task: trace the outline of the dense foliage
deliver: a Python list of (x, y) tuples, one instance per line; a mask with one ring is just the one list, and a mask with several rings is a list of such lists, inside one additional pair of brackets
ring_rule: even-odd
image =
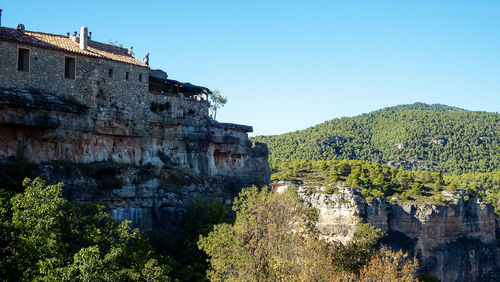
[(468, 192), (472, 195), (478, 198), (486, 201), (492, 203), (496, 210), (497, 214), (500, 214), (500, 170), (487, 173), (468, 173), (460, 175), (444, 175), (444, 181), (453, 189), (462, 189)]
[[(209, 256), (211, 268), (207, 275), (213, 281), (348, 281), (354, 281), (368, 277), (374, 280), (393, 279), (389, 281), (414, 281), (418, 265), (415, 260), (409, 260), (404, 253), (395, 253), (385, 249), (381, 252), (377, 252), (374, 247), (378, 239), (383, 233), (367, 224), (360, 225), (353, 241), (349, 245), (335, 244), (328, 244), (320, 239), (303, 204), (296, 193), (290, 190), (280, 194), (254, 187), (243, 190), (235, 201), (233, 207), (236, 212), (235, 224), (219, 224), (206, 236), (202, 236), (198, 244)], [(377, 275), (378, 268), (392, 256), (395, 266)], [(372, 265), (377, 268), (372, 270)]]
[(55, 185), (48, 185), (42, 180), (38, 178), (33, 180), (26, 179), (23, 184), (26, 191), (15, 195), (5, 192), (0, 193), (0, 276), (10, 281), (133, 281), (166, 281), (171, 270), (172, 261), (167, 257), (157, 256), (139, 230), (130, 228), (128, 222), (114, 222), (103, 206), (95, 203), (83, 204), (65, 200), (62, 196), (62, 183)]
[[(180, 280), (184, 281), (223, 280), (302, 280), (313, 281), (376, 278), (390, 278), (394, 281), (412, 281), (415, 277), (418, 265), (401, 254), (386, 250), (376, 252), (375, 245), (383, 233), (366, 224), (360, 224), (352, 242), (348, 244), (329, 244), (319, 239), (310, 208), (305, 207), (293, 189), (279, 195), (256, 187), (244, 189), (233, 204), (236, 215), (234, 222), (222, 205), (198, 200), (192, 203), (181, 226), (179, 235), (171, 241), (178, 246), (170, 251), (179, 261), (155, 253), (148, 242), (137, 229), (132, 230), (127, 222), (114, 222), (103, 206), (95, 203), (83, 204), (62, 199), (62, 184), (48, 185), (39, 178), (33, 180), (26, 179), (23, 184), (24, 193), (0, 192), (0, 277), (12, 281), (159, 281)], [(377, 276), (378, 270), (373, 269), (391, 258), (397, 261), (392, 269)], [(197, 244), (206, 254), (197, 249)]]
[(350, 118), (338, 118), (304, 130), (273, 136), (260, 136), (252, 138), (252, 141), (265, 143), (269, 146), (271, 159), (281, 158), (290, 159), (328, 160), (356, 159), (387, 163), (392, 162), (397, 165), (409, 168), (417, 168), (449, 173), (482, 172), (496, 171), (500, 166), (500, 113), (473, 112), (447, 106), (416, 103), (416, 104), (392, 107)]
[(368, 202), (376, 198), (390, 200), (395, 197), (404, 200), (418, 201), (429, 203), (433, 202), (447, 205), (447, 201), (440, 193), (445, 190), (449, 191), (466, 190), (471, 196), (491, 202), (499, 211), (498, 202), (500, 195), (500, 170), (486, 173), (471, 173), (459, 175), (443, 175), (438, 172), (432, 172), (424, 170), (407, 170), (392, 166), (384, 165), (374, 162), (358, 160), (321, 161), (280, 159), (272, 159), (270, 163), (272, 174), (271, 180), (288, 180), (299, 179), (314, 184), (326, 186), (325, 193), (333, 193), (336, 189), (336, 183), (352, 187), (360, 187), (362, 193)]

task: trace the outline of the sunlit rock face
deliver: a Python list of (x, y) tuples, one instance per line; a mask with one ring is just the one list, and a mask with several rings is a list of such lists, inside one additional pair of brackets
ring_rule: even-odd
[[(338, 186), (338, 192), (331, 194), (306, 192), (311, 189), (315, 191), (324, 189), (324, 187), (311, 187), (303, 184), (298, 186), (299, 193), (305, 202), (318, 209), (319, 217), (317, 228), (325, 239), (347, 242), (351, 239), (358, 222), (367, 222), (386, 232), (387, 236), (382, 242), (398, 249), (403, 249), (418, 258), (422, 272), (434, 275), (443, 281), (500, 281), (500, 239), (498, 235), (498, 218), (491, 204), (483, 203), (474, 198), (464, 199), (465, 194), (461, 192), (452, 193), (444, 196), (448, 197), (450, 204), (446, 205), (400, 203), (392, 203), (382, 200), (375, 199), (372, 203), (365, 203), (359, 190), (355, 188), (346, 188)], [(284, 183), (274, 186), (276, 190), (282, 190), (291, 184)]]
[(208, 102), (188, 99), (178, 95), (174, 96), (145, 93), (139, 96), (124, 91), (121, 103), (104, 103), (98, 99), (86, 99), (84, 94), (77, 97), (64, 97), (33, 90), (0, 88), (0, 163), (6, 164), (13, 160), (20, 148), (23, 153), (23, 159), (38, 166), (36, 174), (46, 178), (49, 182), (64, 181), (66, 185), (66, 195), (82, 201), (104, 201), (116, 219), (127, 219), (146, 230), (166, 230), (180, 220), (187, 204), (196, 197), (230, 202), (241, 188), (256, 183), (264, 184), (269, 182), (270, 173), (267, 161), (268, 153), (266, 144), (251, 144), (246, 133), (253, 131), (250, 126), (214, 122), (208, 115)]

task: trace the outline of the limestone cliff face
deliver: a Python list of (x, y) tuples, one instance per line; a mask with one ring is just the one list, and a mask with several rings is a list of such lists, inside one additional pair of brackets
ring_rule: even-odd
[[(39, 174), (53, 182), (61, 180), (67, 184), (67, 193), (81, 200), (97, 200), (106, 202), (117, 219), (132, 219), (135, 225), (155, 230), (155, 224), (168, 225), (168, 218), (182, 212), (187, 202), (196, 196), (222, 200), (231, 199), (242, 187), (257, 183), (268, 183), (270, 174), (267, 158), (268, 152), (265, 144), (251, 144), (246, 133), (253, 129), (248, 126), (219, 123), (208, 118), (208, 102), (188, 99), (182, 97), (146, 93), (142, 96), (123, 97), (115, 103), (104, 97), (64, 97), (34, 90), (9, 89), (3, 88), (0, 92), (0, 161), (7, 162), (15, 156), (18, 148), (23, 148), (25, 161), (38, 164)], [(61, 168), (60, 161), (72, 164), (110, 163), (118, 166), (83, 165)]]
[(319, 219), (317, 227), (326, 239), (347, 242), (354, 233), (356, 224), (361, 221), (365, 221), (385, 231), (388, 235), (383, 242), (397, 248), (401, 248), (418, 257), (422, 272), (433, 274), (443, 281), (498, 281), (500, 272), (500, 251), (499, 246), (500, 240), (497, 236), (498, 226), (497, 217), (492, 206), (481, 202), (474, 198), (464, 201), (464, 194), (457, 193), (444, 195), (451, 201), (450, 205), (391, 203), (381, 200), (375, 200), (369, 204), (364, 202), (359, 190), (348, 188), (339, 187), (339, 192), (334, 194), (312, 193), (306, 193), (310, 188), (304, 185), (299, 187), (299, 192), (304, 200), (319, 210)]

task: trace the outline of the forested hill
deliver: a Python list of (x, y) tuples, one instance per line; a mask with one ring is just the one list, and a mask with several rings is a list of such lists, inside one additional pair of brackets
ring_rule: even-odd
[(438, 104), (431, 105), (416, 103), (386, 108), (354, 117), (334, 119), (304, 130), (273, 136), (256, 136), (252, 141), (268, 143), (271, 158), (306, 159), (314, 160), (353, 159), (369, 160), (413, 169), (417, 168), (450, 173), (479, 172), (488, 172), (500, 169), (500, 113), (475, 112)]

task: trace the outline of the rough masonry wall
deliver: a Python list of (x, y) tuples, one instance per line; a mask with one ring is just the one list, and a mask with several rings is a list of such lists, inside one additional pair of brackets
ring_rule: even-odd
[[(90, 107), (110, 107), (133, 110), (138, 105), (147, 101), (142, 101), (148, 88), (148, 68), (109, 60), (77, 55), (60, 51), (41, 48), (4, 41), (0, 41), (0, 87), (31, 89), (54, 94), (69, 99), (75, 100)], [(18, 47), (29, 49), (29, 72), (17, 70)], [(75, 58), (76, 64), (75, 70), (76, 78), (72, 79), (65, 78), (65, 56)], [(109, 77), (109, 69), (113, 70), (113, 76)], [(126, 81), (126, 72), (129, 72), (129, 79)], [(138, 80), (140, 75), (142, 81)]]

